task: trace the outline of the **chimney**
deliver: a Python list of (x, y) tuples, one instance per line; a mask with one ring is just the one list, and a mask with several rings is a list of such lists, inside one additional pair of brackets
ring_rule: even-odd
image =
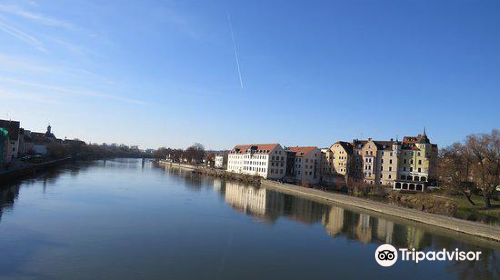
[(393, 138), (390, 138), (390, 141), (393, 142)]

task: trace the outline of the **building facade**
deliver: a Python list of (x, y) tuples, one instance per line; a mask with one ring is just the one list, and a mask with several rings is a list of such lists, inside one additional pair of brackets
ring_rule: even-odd
[(9, 150), (8, 149), (7, 153), (11, 160), (18, 157), (19, 151), (19, 144), (20, 126), (20, 122), (16, 121), (6, 120), (0, 120), (0, 128), (2, 128), (8, 132), (8, 136), (9, 140), (7, 145)]
[(214, 163), (214, 167), (217, 168), (226, 168), (227, 164), (227, 152), (223, 153), (220, 153), (216, 155), (215, 154)]
[(324, 151), (322, 170), (324, 175), (329, 175), (333, 176), (338, 175), (346, 176), (351, 168), (352, 163), (353, 145), (347, 142), (339, 141), (330, 146), (326, 151)]
[(397, 177), (393, 183), (393, 188), (396, 190), (423, 191), (429, 184), (433, 184), (437, 179), (437, 166), (438, 148), (436, 144), (432, 144), (424, 131), (423, 135), (419, 135), (415, 137), (404, 137), (403, 141), (400, 148), (400, 156), (399, 169)]
[(324, 156), (323, 171), (326, 174), (335, 174), (345, 176), (347, 180), (352, 183), (356, 183), (377, 184), (391, 186), (396, 190), (420, 191), (424, 191), (427, 186), (434, 184), (437, 178), (436, 170), (437, 166), (437, 157), (438, 149), (437, 145), (431, 143), (425, 132), (416, 136), (407, 136), (401, 141), (391, 139), (388, 141), (378, 141), (370, 138), (367, 140), (362, 140), (354, 139), (352, 143), (340, 142), (333, 144)]
[(291, 166), (287, 168), (287, 175), (292, 178), (295, 183), (313, 185), (319, 183), (321, 178), (320, 174), (321, 168), (321, 151), (316, 147), (288, 147), (286, 150), (288, 159), (287, 164), (291, 164)]
[(286, 153), (280, 144), (259, 144), (237, 145), (232, 149), (228, 155), (227, 171), (240, 174), (244, 174), (262, 177), (268, 179), (281, 179), (285, 177), (286, 169)]

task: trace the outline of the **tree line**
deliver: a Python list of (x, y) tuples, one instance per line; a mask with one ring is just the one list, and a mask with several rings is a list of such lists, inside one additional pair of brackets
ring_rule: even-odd
[(184, 160), (190, 163), (201, 163), (207, 154), (203, 145), (199, 143), (195, 143), (184, 150), (185, 149), (174, 149), (170, 148), (162, 147), (153, 152), (153, 157), (159, 159), (169, 159), (174, 162), (180, 162)]
[(149, 157), (152, 155), (148, 155), (136, 148), (122, 144), (87, 144), (81, 141), (76, 140), (69, 143), (53, 142), (46, 144), (47, 150), (51, 158), (61, 158), (70, 156), (87, 159), (98, 158), (105, 158), (128, 157), (132, 158)]
[(500, 131), (495, 129), (490, 134), (475, 134), (467, 136), (465, 140), (461, 142), (457, 142), (446, 148), (441, 150), (438, 159), (438, 170), (440, 185), (445, 188), (449, 188), (459, 192), (464, 196), (471, 205), (476, 205), (470, 196), (474, 193), (479, 193), (483, 198), (485, 208), (491, 208), (491, 198), (495, 195), (500, 184)]

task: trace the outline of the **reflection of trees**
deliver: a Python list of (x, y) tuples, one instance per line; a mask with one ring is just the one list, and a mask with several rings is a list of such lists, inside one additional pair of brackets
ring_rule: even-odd
[(459, 279), (468, 279), (489, 280), (500, 279), (500, 266), (499, 251), (497, 251), (490, 249), (479, 248), (479, 247), (467, 244), (456, 244), (455, 248), (460, 248), (460, 250), (465, 251), (482, 251), (481, 256), (479, 261), (456, 261), (451, 263), (448, 267), (448, 271), (458, 274)]
[(34, 174), (30, 176), (26, 176), (12, 183), (0, 186), (0, 221), (4, 210), (13, 208), (13, 206), (19, 195), (21, 187), (29, 187), (36, 184), (41, 184), (44, 191), (47, 186), (55, 184), (62, 174), (68, 174), (71, 176), (76, 176), (79, 172), (99, 163), (97, 162), (82, 162), (77, 164), (70, 163), (56, 168), (50, 168), (45, 171)]

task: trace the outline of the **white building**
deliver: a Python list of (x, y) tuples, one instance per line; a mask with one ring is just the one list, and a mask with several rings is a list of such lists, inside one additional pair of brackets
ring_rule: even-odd
[(233, 148), (228, 155), (227, 171), (242, 174), (260, 176), (267, 179), (280, 179), (284, 177), (286, 172), (286, 153), (280, 144), (260, 144), (238, 145)]
[(321, 158), (321, 150), (316, 147), (290, 147), (286, 150), (290, 152), (289, 154), (291, 158), (290, 162), (292, 165), (290, 169), (291, 176), (295, 179), (296, 183), (305, 184), (317, 184), (320, 182)]
[(216, 155), (214, 161), (214, 167), (217, 168), (223, 168), (224, 166), (224, 155)]

